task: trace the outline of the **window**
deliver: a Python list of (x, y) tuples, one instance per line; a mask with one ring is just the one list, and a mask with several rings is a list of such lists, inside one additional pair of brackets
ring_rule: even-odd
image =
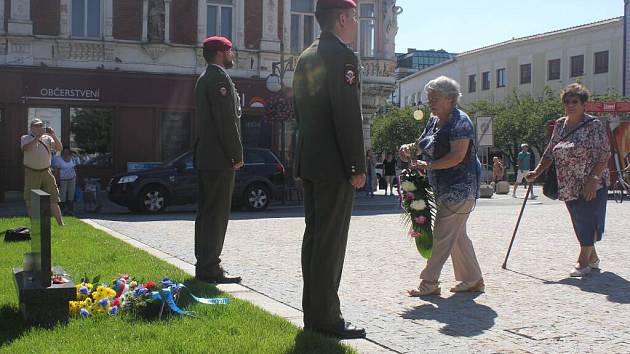
[(315, 35), (314, 0), (291, 0), (291, 31), (290, 44), (292, 53), (299, 53), (313, 42)]
[(548, 60), (548, 80), (559, 80), (560, 78), (560, 70), (561, 60), (559, 59)]
[(80, 37), (99, 38), (101, 35), (101, 0), (72, 0), (72, 12), (71, 16), (72, 30), (72, 37)]
[(584, 57), (583, 55), (579, 55), (577, 56), (572, 56), (570, 59), (570, 77), (574, 77), (581, 76), (584, 74)]
[(483, 72), (482, 75), (482, 90), (489, 90), (491, 85), (490, 80), (490, 72)]
[(167, 161), (176, 157), (190, 149), (191, 133), (191, 114), (188, 112), (162, 112), (161, 138), (162, 160)]
[(374, 53), (375, 45), (375, 13), (374, 4), (361, 4), (360, 7), (360, 35), (359, 33), (360, 41), (360, 53), (362, 57), (372, 57), (376, 54)]
[(474, 74), (468, 76), (468, 92), (471, 93), (476, 92), (476, 75)]
[(603, 52), (598, 52), (594, 54), (594, 59), (595, 65), (594, 70), (594, 74), (607, 73), (609, 69), (608, 67), (609, 65), (609, 52), (607, 51), (601, 51)]
[(505, 67), (500, 69), (497, 69), (497, 88), (504, 87), (507, 85), (507, 75)]
[(207, 36), (223, 36), (232, 40), (233, 26), (233, 0), (213, 0), (207, 2)]
[(70, 141), (69, 146), (73, 153), (77, 155), (79, 163), (83, 165), (95, 167), (112, 167), (112, 131), (113, 109), (89, 108), (70, 108)]
[(520, 84), (530, 84), (531, 82), (531, 64), (524, 64), (520, 65)]
[(30, 121), (33, 119), (38, 118), (42, 120), (45, 126), (53, 128), (58, 137), (62, 135), (62, 110), (59, 108), (40, 108), (28, 107), (28, 116), (26, 124), (27, 129), (30, 129)]

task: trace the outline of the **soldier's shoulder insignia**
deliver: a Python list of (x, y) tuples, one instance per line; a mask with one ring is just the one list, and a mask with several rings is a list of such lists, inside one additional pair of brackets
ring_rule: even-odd
[(358, 80), (358, 73), (356, 68), (355, 65), (351, 64), (345, 64), (344, 69), (344, 80), (347, 85), (352, 86), (356, 84)]
[(228, 92), (229, 92), (227, 83), (223, 82), (221, 82), (217, 84), (217, 88), (219, 95), (223, 96), (223, 97), (227, 96)]

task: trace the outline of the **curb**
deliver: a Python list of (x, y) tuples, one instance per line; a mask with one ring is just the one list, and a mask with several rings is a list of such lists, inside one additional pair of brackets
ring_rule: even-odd
[[(221, 291), (241, 300), (246, 301), (274, 315), (284, 318), (299, 328), (303, 328), (303, 315), (302, 311), (256, 291), (256, 290), (240, 284), (219, 284), (215, 286)], [(91, 219), (78, 219), (81, 221), (95, 228), (148, 253), (166, 262), (179, 268), (193, 277), (195, 273), (195, 268), (193, 264), (188, 263), (172, 255), (166, 253), (118, 232), (110, 229), (102, 225)], [(340, 343), (347, 345), (351, 347), (360, 353), (378, 354), (383, 353), (398, 353), (370, 339), (354, 339), (352, 340), (341, 340)]]

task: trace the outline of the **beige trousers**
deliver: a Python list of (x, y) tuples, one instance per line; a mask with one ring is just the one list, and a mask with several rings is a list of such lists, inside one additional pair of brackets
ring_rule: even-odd
[(476, 257), (472, 243), (466, 232), (466, 224), (470, 214), (469, 213), (475, 204), (475, 200), (468, 200), (457, 203), (450, 203), (446, 204), (438, 203), (434, 234), (432, 254), (420, 276), (421, 279), (430, 282), (437, 282), (444, 264), (450, 255), (452, 260), (456, 281), (479, 281), (482, 277), (480, 267)]

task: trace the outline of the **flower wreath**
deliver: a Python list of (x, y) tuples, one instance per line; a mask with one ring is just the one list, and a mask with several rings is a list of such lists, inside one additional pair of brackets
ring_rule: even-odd
[(433, 228), (435, 220), (436, 208), (435, 196), (428, 181), (428, 177), (417, 170), (413, 169), (406, 169), (401, 172), (399, 188), (403, 190), (398, 192), (401, 197), (401, 206), (404, 211), (402, 216), (404, 224), (409, 226), (409, 230), (408, 235), (414, 239), (418, 251), (423, 258), (429, 259), (432, 253), (433, 237)]

